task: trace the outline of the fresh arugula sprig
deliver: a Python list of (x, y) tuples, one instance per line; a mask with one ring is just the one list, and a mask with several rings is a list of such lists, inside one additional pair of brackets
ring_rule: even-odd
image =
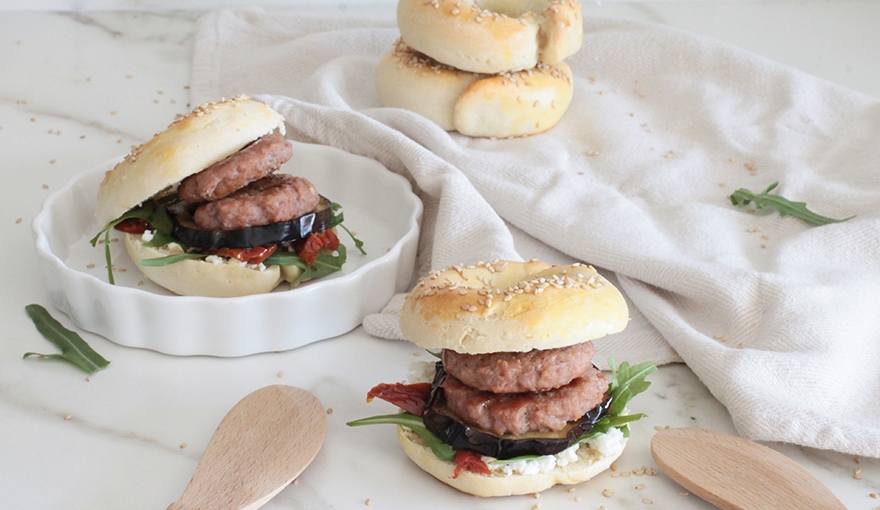
[(44, 354), (33, 352), (24, 353), (23, 360), (33, 355), (40, 358), (59, 359), (72, 363), (87, 373), (92, 374), (108, 366), (110, 362), (92, 349), (77, 333), (66, 328), (53, 318), (45, 308), (37, 304), (32, 304), (25, 307), (26, 312), (34, 323), (38, 331), (49, 341), (61, 349), (62, 353)]
[(820, 215), (808, 210), (805, 203), (792, 201), (777, 194), (773, 195), (769, 193), (779, 185), (779, 180), (768, 186), (762, 193), (757, 194), (744, 188), (740, 188), (730, 195), (730, 199), (734, 206), (743, 206), (753, 202), (758, 210), (768, 206), (775, 208), (781, 216), (790, 215), (800, 218), (814, 225), (824, 225), (832, 223), (837, 223), (846, 221), (855, 217), (853, 216), (842, 219), (834, 219)]
[(347, 252), (345, 246), (340, 243), (337, 248), (335, 256), (332, 252), (324, 250), (318, 252), (312, 265), (311, 266), (304, 262), (296, 253), (290, 252), (278, 252), (274, 253), (263, 262), (267, 265), (277, 265), (282, 266), (289, 265), (293, 265), (301, 269), (300, 275), (290, 283), (292, 287), (305, 280), (319, 278), (341, 270), (347, 259)]
[(645, 362), (635, 365), (631, 365), (625, 361), (621, 363), (619, 367), (615, 367), (613, 358), (609, 358), (609, 364), (612, 376), (609, 386), (612, 402), (608, 413), (595, 423), (591, 430), (582, 435), (575, 443), (579, 443), (588, 439), (607, 432), (613, 427), (619, 428), (625, 437), (629, 437), (629, 429), (628, 424), (645, 416), (641, 413), (631, 414), (624, 414), (628, 403), (634, 396), (647, 390), (651, 383), (645, 379), (650, 374), (656, 372), (657, 368), (653, 362)]
[[(140, 219), (146, 221), (154, 229), (153, 238), (143, 245), (150, 247), (160, 247), (173, 242), (178, 244), (185, 252), (188, 247), (173, 237), (173, 220), (164, 207), (154, 201), (150, 200), (128, 211), (118, 218), (109, 223), (89, 241), (95, 247), (102, 234), (104, 238), (105, 259), (107, 266), (109, 283), (115, 284), (112, 267), (112, 259), (110, 251), (110, 233), (115, 226), (129, 219)], [(170, 261), (164, 261), (146, 265), (166, 265)]]
[(346, 226), (342, 224), (344, 220), (344, 214), (338, 211), (343, 207), (339, 203), (331, 202), (331, 217), (328, 228), (332, 228), (336, 226), (342, 227), (350, 237), (354, 243), (356, 248), (364, 255), (367, 255), (363, 248), (364, 242), (356, 237)]
[(439, 459), (447, 461), (452, 461), (456, 451), (450, 446), (444, 443), (427, 429), (422, 418), (406, 412), (401, 413), (377, 416), (352, 421), (347, 423), (348, 426), (359, 426), (377, 424), (394, 424), (403, 426), (412, 430), (420, 436), (425, 441), (427, 445)]

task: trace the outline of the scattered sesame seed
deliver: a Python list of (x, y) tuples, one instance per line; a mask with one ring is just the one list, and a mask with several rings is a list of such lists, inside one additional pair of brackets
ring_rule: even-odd
[(689, 492), (685, 491), (682, 491), (678, 492), (678, 494), (679, 496), (684, 497), (689, 495)]
[(332, 407), (328, 407), (326, 411), (326, 415), (327, 413), (328, 415), (333, 414), (333, 409)]
[(635, 486), (636, 491), (637, 490), (641, 490), (645, 488), (645, 484), (639, 484)]
[(17, 224), (21, 223), (24, 220), (21, 218), (17, 218), (15, 222)]
[(116, 110), (110, 112), (110, 114), (111, 116), (119, 114), (118, 113), (118, 111), (114, 111)]
[(89, 269), (93, 269), (95, 266), (95, 264), (93, 263), (89, 263), (86, 267)]
[(276, 374), (278, 378), (282, 378), (284, 374), (282, 371), (278, 371), (280, 372), (276, 372), (278, 373)]
[(63, 418), (64, 418), (65, 421), (70, 421), (72, 419), (72, 415), (70, 414), (65, 414)]
[(85, 379), (86, 382), (90, 382), (91, 381), (90, 376), (87, 376)]
[[(49, 185), (47, 184), (43, 184), (42, 187), (44, 189), (48, 189), (49, 187)], [(53, 161), (54, 163), (54, 160)]]
[(605, 489), (602, 491), (602, 495), (610, 498), (614, 493), (614, 491), (610, 489)]
[(643, 504), (649, 504), (647, 505), (653, 504), (652, 500), (651, 500), (647, 498), (643, 498), (642, 501)]
[(371, 506), (372, 503), (370, 498), (367, 498), (364, 503), (365, 503), (366, 506)]
[[(575, 502), (579, 502), (581, 500), (581, 496), (579, 495), (575, 495), (574, 500)], [(604, 508), (605, 507), (600, 507), (600, 510), (603, 510)]]
[(181, 442), (179, 446), (182, 450), (183, 449), (187, 447), (187, 443), (183, 442), (182, 443)]

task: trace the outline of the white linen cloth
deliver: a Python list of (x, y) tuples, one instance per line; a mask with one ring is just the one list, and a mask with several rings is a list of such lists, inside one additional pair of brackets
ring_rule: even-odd
[[(880, 102), (708, 38), (664, 26), (585, 16), (583, 48), (569, 62), (575, 77), (573, 102), (560, 124), (545, 134), (510, 140), (475, 139), (444, 131), (412, 112), (380, 107), (373, 83), (376, 63), (398, 37), (395, 20), (385, 18), (315, 17), (250, 9), (212, 12), (197, 23), (191, 94), (195, 103), (245, 93), (267, 101), (286, 117), (291, 138), (330, 145), (377, 160), (413, 182), (425, 204), (418, 273), (452, 264), (504, 258), (538, 258), (558, 263), (580, 260), (594, 265), (626, 293), (634, 320), (625, 332), (597, 341), (599, 363), (612, 354), (616, 361), (686, 362), (731, 414), (739, 434), (752, 439), (784, 442), (880, 458)], [(847, 222), (817, 227), (771, 210), (750, 211), (732, 205), (727, 196), (740, 186), (758, 192), (778, 179), (780, 193), (830, 218), (857, 217)], [(395, 338), (398, 297), (384, 313), (368, 317), (363, 326), (374, 335)]]

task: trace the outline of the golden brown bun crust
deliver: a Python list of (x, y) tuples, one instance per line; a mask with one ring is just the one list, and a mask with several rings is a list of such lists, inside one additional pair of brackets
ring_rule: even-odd
[(493, 473), (488, 476), (462, 470), (457, 477), (453, 478), (455, 463), (438, 459), (414, 431), (398, 425), (398, 439), (406, 455), (421, 468), (442, 482), (460, 491), (477, 496), (486, 497), (532, 494), (540, 492), (558, 484), (567, 485), (581, 483), (608, 469), (623, 451), (622, 447), (616, 454), (604, 455), (584, 443), (578, 451), (578, 461), (563, 467), (558, 466), (549, 472), (533, 474), (511, 474)]
[(244, 95), (231, 99), (200, 105), (187, 115), (173, 122), (166, 130), (156, 134), (151, 140), (133, 150), (128, 156), (106, 175), (99, 188), (96, 211), (97, 224), (102, 227), (161, 191), (176, 185), (184, 178), (194, 174), (238, 151), (249, 143), (264, 135), (277, 131), (284, 135), (285, 130), (283, 117), (266, 104), (251, 100)]
[(623, 330), (628, 323), (628, 308), (620, 292), (590, 266), (580, 264), (553, 266), (537, 261), (524, 262), (497, 261), (465, 267), (456, 266), (433, 272), (419, 282), (406, 298), (400, 316), (400, 328), (406, 339), (425, 349), (450, 349), (460, 353), (479, 354), (498, 352), (526, 352), (533, 349), (549, 349), (577, 344)]
[(462, 71), (439, 63), (414, 51), (399, 40), (382, 59), (377, 69), (376, 84), (380, 102), (383, 106), (401, 108), (416, 112), (434, 122), (446, 131), (455, 130), (467, 136), (501, 138), (531, 135), (546, 131), (558, 123), (570, 104), (573, 90), (571, 69), (564, 63), (549, 66), (541, 64), (525, 71), (492, 75)]
[(581, 47), (583, 32), (580, 3), (574, 0), (399, 0), (397, 18), (402, 37), (408, 45), (438, 61), (461, 70), (492, 74), (533, 68), (539, 61), (552, 66), (574, 54)]

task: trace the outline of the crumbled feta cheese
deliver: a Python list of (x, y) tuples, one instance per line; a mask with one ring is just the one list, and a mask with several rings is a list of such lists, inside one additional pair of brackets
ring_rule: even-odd
[(154, 235), (155, 232), (151, 230), (145, 230), (142, 235), (142, 238), (143, 242), (149, 242), (153, 239)]
[[(532, 459), (522, 460), (500, 464), (490, 465), (497, 473), (505, 475), (516, 474), (531, 475), (550, 472), (557, 467), (563, 467), (579, 461), (582, 455), (587, 457), (594, 456), (598, 453), (601, 457), (616, 456), (621, 453), (625, 445), (625, 438), (619, 429), (612, 427), (608, 432), (570, 447), (554, 455), (547, 455)], [(483, 456), (483, 460), (488, 464), (497, 459)], [(584, 448), (585, 452), (579, 452), (579, 448)], [(594, 449), (594, 453), (586, 453)]]
[(613, 426), (609, 431), (594, 438), (587, 440), (590, 445), (604, 456), (610, 456), (619, 454), (623, 450), (625, 443), (625, 439), (621, 430)]
[(212, 263), (210, 264), (218, 265), (222, 264), (225, 262), (223, 258), (215, 255), (208, 255), (205, 259), (205, 261)]
[(419, 361), (409, 363), (409, 371), (407, 375), (407, 379), (410, 384), (426, 382), (432, 382), (436, 372), (435, 362)]

